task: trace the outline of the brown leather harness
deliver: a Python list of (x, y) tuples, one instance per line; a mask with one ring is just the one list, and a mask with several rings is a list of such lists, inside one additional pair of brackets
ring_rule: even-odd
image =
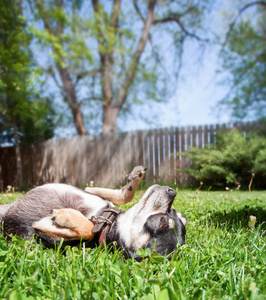
[(114, 220), (116, 217), (121, 211), (121, 210), (115, 207), (110, 208), (104, 209), (103, 215), (101, 216), (96, 217), (92, 216), (90, 220), (94, 225), (93, 229), (92, 230), (93, 234), (95, 234), (99, 233), (99, 245), (103, 248), (105, 247), (107, 234), (108, 234), (110, 230)]

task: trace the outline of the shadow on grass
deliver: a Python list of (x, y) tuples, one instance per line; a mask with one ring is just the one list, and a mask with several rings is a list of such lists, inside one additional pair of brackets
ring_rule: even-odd
[(266, 230), (266, 210), (263, 208), (258, 206), (254, 207), (248, 207), (246, 206), (245, 208), (237, 210), (233, 210), (228, 212), (225, 210), (222, 212), (214, 212), (216, 213), (211, 212), (209, 215), (209, 219), (211, 219), (213, 223), (217, 224), (218, 226), (219, 227), (224, 228), (225, 225), (228, 229), (229, 229), (241, 227), (244, 228), (248, 228), (249, 226), (249, 218), (251, 215), (256, 217), (256, 223), (255, 227), (261, 226), (261, 230)]

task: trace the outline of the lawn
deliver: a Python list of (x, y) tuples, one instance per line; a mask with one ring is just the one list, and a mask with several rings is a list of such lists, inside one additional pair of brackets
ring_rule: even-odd
[[(124, 259), (119, 251), (115, 251), (96, 249), (86, 249), (82, 247), (67, 248), (65, 255), (61, 254), (60, 248), (55, 250), (43, 250), (40, 245), (24, 241), (16, 237), (8, 246), (4, 238), (0, 235), (0, 299), (266, 299), (266, 191), (241, 192), (243, 191), (198, 192), (187, 190), (178, 191), (174, 205), (175, 209), (187, 217), (188, 221), (186, 243), (170, 261), (153, 253), (142, 251), (138, 254), (149, 255), (141, 262)], [(7, 203), (19, 198), (21, 194), (16, 193), (0, 194), (0, 203)], [(254, 228), (249, 222), (249, 215), (256, 216), (257, 220)], [(138, 191), (132, 203), (128, 207), (137, 201), (144, 191)]]

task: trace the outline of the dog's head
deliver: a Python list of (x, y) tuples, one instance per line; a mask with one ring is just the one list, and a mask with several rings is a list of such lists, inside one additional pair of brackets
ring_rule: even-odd
[(168, 255), (177, 249), (177, 246), (185, 244), (185, 236), (186, 232), (185, 227), (187, 223), (187, 219), (171, 207), (177, 191), (167, 186), (152, 185), (145, 193), (140, 201), (123, 215), (119, 220), (118, 224), (120, 236), (121, 245), (131, 257), (138, 248), (149, 248), (157, 252), (162, 255)]

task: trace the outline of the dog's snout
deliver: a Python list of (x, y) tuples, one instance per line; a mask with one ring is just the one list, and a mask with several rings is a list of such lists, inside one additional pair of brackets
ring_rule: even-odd
[(167, 194), (171, 197), (175, 197), (177, 193), (174, 189), (170, 188), (167, 189)]

